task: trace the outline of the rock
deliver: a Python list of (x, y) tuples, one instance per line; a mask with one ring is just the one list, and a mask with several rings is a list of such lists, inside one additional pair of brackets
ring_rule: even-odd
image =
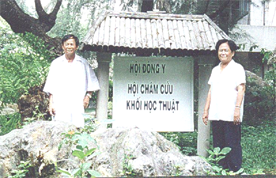
[[(97, 147), (100, 154), (92, 158), (89, 162), (92, 162), (91, 169), (98, 171), (104, 177), (115, 177), (122, 176), (125, 171), (128, 176), (134, 175), (137, 176), (172, 176), (176, 175), (189, 176), (193, 176), (206, 175), (207, 171), (211, 170), (211, 166), (201, 158), (194, 156), (190, 157), (181, 154), (176, 145), (175, 145), (156, 132), (142, 130), (138, 128), (130, 128), (126, 129), (105, 129), (94, 132), (90, 135), (96, 140), (97, 146), (92, 141), (88, 147), (93, 148)], [(77, 129), (73, 126), (62, 122), (52, 121), (37, 121), (20, 129), (14, 130), (8, 134), (0, 137), (0, 177), (8, 177), (13, 169), (14, 171), (21, 161), (31, 160), (31, 167), (27, 176), (32, 177), (62, 177), (59, 173), (55, 172), (54, 163), (57, 163), (58, 167), (67, 170), (76, 168), (78, 165), (72, 163), (74, 157), (70, 154), (74, 146), (63, 145), (60, 151), (58, 151), (58, 146), (62, 140), (62, 133)]]
[(246, 69), (246, 73), (247, 83), (251, 86), (264, 87), (269, 85), (260, 77), (254, 73), (247, 70)]
[(41, 171), (41, 177), (49, 177), (45, 175), (49, 175), (54, 174), (53, 163), (54, 161), (62, 159), (68, 155), (68, 152), (65, 147), (60, 151), (58, 151), (58, 144), (62, 141), (61, 133), (67, 130), (71, 129), (75, 129), (75, 127), (62, 122), (37, 121), (22, 128), (24, 129), (17, 129), (12, 131), (4, 136), (0, 136), (0, 177), (8, 177), (8, 175), (11, 175), (11, 171), (16, 169), (16, 168), (20, 163), (20, 161), (24, 161), (31, 160), (32, 168), (28, 171), (31, 173), (28, 177), (39, 177), (39, 168)]
[(169, 176), (180, 175), (185, 176), (202, 175), (206, 175), (206, 171), (211, 169), (210, 165), (208, 164), (200, 158), (196, 156), (189, 157), (189, 156), (182, 155), (177, 146), (156, 132), (147, 131), (136, 128), (132, 128), (128, 129), (115, 129), (99, 130), (93, 133), (92, 136), (97, 141), (101, 154), (96, 158), (94, 168), (101, 173), (103, 177), (114, 176), (122, 176), (123, 167), (125, 163), (132, 168), (132, 174), (138, 176), (146, 177), (159, 176)]

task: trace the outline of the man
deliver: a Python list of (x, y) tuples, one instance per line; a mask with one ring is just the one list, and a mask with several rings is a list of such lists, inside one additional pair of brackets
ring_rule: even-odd
[(84, 116), (83, 118), (84, 108), (88, 107), (90, 99), (92, 95), (92, 91), (99, 90), (99, 84), (94, 72), (87, 61), (83, 58), (79, 56), (75, 53), (79, 45), (79, 41), (77, 37), (71, 34), (70, 34), (63, 37), (62, 42), (62, 47), (64, 51), (64, 55), (60, 56), (51, 63), (50, 70), (45, 84), (44, 91), (49, 94), (49, 111), (52, 116), (54, 116), (54, 120), (65, 121), (73, 124), (79, 127), (84, 127)]
[(225, 147), (230, 147), (231, 149), (230, 153), (222, 160), (218, 163), (225, 169), (236, 172), (241, 168), (242, 160), (242, 150), (240, 142), (241, 140), (241, 125), (243, 114), (243, 101), (245, 90), (245, 86), (246, 80), (244, 68), (239, 64), (235, 62), (232, 58), (238, 48), (236, 44), (231, 40), (223, 39), (218, 41), (216, 45), (216, 49), (220, 63), (219, 65), (213, 68), (208, 84), (210, 85), (203, 116), (202, 118), (205, 125), (207, 125), (209, 119), (212, 121), (213, 147), (220, 147), (221, 149)]

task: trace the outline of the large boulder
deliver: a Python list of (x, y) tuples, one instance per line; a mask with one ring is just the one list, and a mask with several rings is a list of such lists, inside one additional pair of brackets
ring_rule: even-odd
[[(196, 156), (189, 157), (181, 154), (177, 146), (172, 143), (156, 132), (143, 130), (136, 128), (120, 129), (100, 129), (90, 135), (96, 140), (97, 146), (94, 141), (90, 143), (89, 147), (97, 147), (100, 154), (89, 160), (92, 162), (91, 169), (98, 171), (104, 177), (115, 177), (123, 175), (123, 171), (127, 165), (130, 169), (132, 175), (141, 176), (173, 176), (177, 175), (188, 176), (193, 176), (206, 175), (211, 169), (210, 165), (201, 158)], [(24, 161), (31, 160), (31, 169), (30, 167), (28, 177), (61, 177), (61, 175), (54, 170), (54, 163), (57, 163), (58, 167), (65, 169), (73, 169), (77, 167), (72, 163), (73, 157), (71, 152), (74, 147), (65, 144), (58, 150), (59, 145), (63, 139), (62, 133), (77, 129), (73, 126), (62, 122), (52, 121), (38, 121), (20, 129), (14, 130), (8, 134), (0, 137), (0, 177), (6, 177), (11, 175), (11, 171), (16, 169), (22, 159)]]

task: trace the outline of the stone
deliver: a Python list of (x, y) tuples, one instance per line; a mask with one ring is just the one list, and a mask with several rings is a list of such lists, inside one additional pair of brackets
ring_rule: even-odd
[(123, 172), (123, 164), (129, 164), (132, 169), (132, 174), (145, 177), (160, 176), (168, 176), (181, 175), (183, 176), (206, 175), (206, 172), (211, 170), (211, 166), (202, 159), (197, 156), (186, 156), (181, 153), (176, 145), (169, 141), (159, 134), (157, 132), (142, 130), (138, 128), (130, 128), (128, 129), (116, 129), (98, 130), (91, 135), (97, 141), (101, 154), (96, 159), (96, 164), (95, 168), (100, 167), (102, 168), (97, 170), (102, 174), (103, 177), (110, 176), (122, 176), (121, 172)]
[(26, 126), (21, 129), (16, 129), (5, 135), (0, 137), (0, 166), (1, 164), (0, 173), (0, 177), (6, 177), (11, 174), (11, 171), (15, 169), (20, 163), (20, 161), (24, 161), (31, 160), (32, 168), (33, 169), (29, 171), (34, 173), (29, 177), (39, 177), (38, 170), (42, 170), (41, 176), (46, 176), (46, 175), (54, 173), (54, 169), (49, 170), (43, 169), (48, 166), (53, 168), (53, 162), (57, 160), (63, 159), (66, 155), (68, 151), (63, 149), (60, 151), (58, 151), (57, 147), (60, 142), (62, 138), (61, 133), (68, 129), (75, 129), (75, 127), (65, 124), (67, 123), (57, 122), (38, 121), (33, 123)]
[[(89, 148), (97, 148), (99, 154), (89, 160), (92, 164), (91, 169), (99, 172), (104, 177), (114, 177), (123, 176), (123, 173), (127, 172), (128, 176), (134, 175), (139, 176), (172, 176), (176, 175), (187, 176), (198, 176), (205, 175), (211, 170), (211, 166), (201, 158), (197, 156), (185, 156), (178, 150), (177, 146), (156, 132), (143, 130), (137, 128), (113, 129), (100, 129), (89, 134), (97, 141), (89, 143)], [(55, 171), (54, 162), (60, 168), (67, 170), (77, 168), (76, 160), (71, 153), (75, 146), (71, 146), (64, 144), (59, 151), (58, 147), (63, 138), (61, 133), (68, 133), (69, 130), (77, 131), (76, 127), (63, 122), (53, 121), (37, 121), (19, 129), (14, 130), (8, 134), (0, 137), (0, 177), (7, 177), (11, 175), (11, 171), (16, 169), (20, 162), (30, 160), (32, 164), (27, 177), (63, 177)]]

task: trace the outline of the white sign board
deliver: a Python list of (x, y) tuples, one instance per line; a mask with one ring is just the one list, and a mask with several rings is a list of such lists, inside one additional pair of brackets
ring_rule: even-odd
[(193, 115), (194, 111), (193, 106), (193, 62), (192, 58), (176, 58), (154, 57), (116, 57), (114, 60), (113, 96), (113, 127), (137, 127), (143, 129), (158, 131), (194, 131)]

